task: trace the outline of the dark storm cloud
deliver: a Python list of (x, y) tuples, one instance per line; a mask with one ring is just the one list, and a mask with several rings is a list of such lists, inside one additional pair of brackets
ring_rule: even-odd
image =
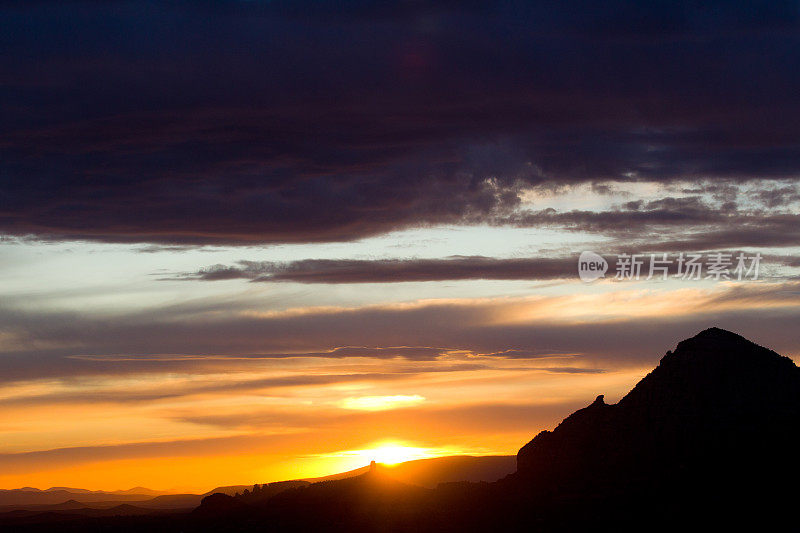
[[(666, 197), (647, 201), (632, 200), (605, 211), (543, 209), (539, 211), (523, 210), (494, 219), (494, 223), (526, 227), (548, 227), (577, 232), (600, 234), (611, 237), (609, 241), (591, 246), (595, 251), (606, 255), (613, 273), (615, 264), (613, 256), (623, 253), (631, 254), (705, 252), (712, 250), (730, 254), (734, 259), (746, 248), (800, 246), (800, 216), (791, 212), (759, 209), (741, 209), (735, 204), (738, 194), (727, 185), (697, 188), (690, 192), (712, 194), (717, 201), (712, 203), (700, 196)], [(438, 259), (306, 259), (287, 262), (254, 261), (242, 260), (233, 265), (217, 264), (202, 268), (195, 272), (181, 273), (161, 279), (174, 279), (210, 281), (245, 279), (257, 282), (284, 282), (333, 284), (415, 282), (486, 279), (493, 280), (537, 280), (574, 279), (577, 265), (577, 250), (573, 256), (512, 258), (495, 258), (479, 256), (456, 256)], [(795, 255), (764, 255), (766, 262), (792, 267), (798, 265)], [(776, 195), (789, 194), (790, 186), (772, 189)], [(676, 274), (677, 263), (670, 264), (670, 274)], [(706, 264), (710, 257), (704, 256), (701, 262)]]
[(789, 186), (766, 188), (755, 193), (756, 199), (768, 208), (782, 207), (800, 202), (800, 191), (796, 185)]
[[(502, 223), (523, 226), (545, 226), (585, 232), (614, 234), (621, 233), (639, 232), (654, 227), (670, 226), (682, 229), (687, 227), (734, 222), (743, 220), (737, 212), (729, 212), (707, 205), (699, 197), (689, 197), (675, 198), (670, 197), (648, 202), (638, 200), (626, 202), (621, 208), (604, 211), (576, 210), (560, 211), (550, 208), (538, 211), (522, 211), (498, 220)], [(759, 222), (763, 217), (758, 217)]]
[[(729, 249), (740, 247), (759, 247), (764, 246), (787, 247), (800, 245), (800, 215), (787, 211), (756, 209), (741, 209), (730, 192), (714, 193), (705, 188), (701, 192), (716, 194), (718, 202), (710, 203), (699, 196), (669, 197), (649, 201), (631, 200), (616, 208), (602, 211), (578, 210), (560, 211), (550, 208), (537, 211), (522, 210), (495, 219), (495, 223), (527, 227), (547, 227), (607, 235), (614, 238), (615, 242), (609, 251), (637, 248), (634, 252), (659, 251), (674, 252)], [(785, 205), (794, 201), (786, 191), (771, 189), (775, 196), (767, 193), (764, 202), (774, 201)]]
[(795, 178), (800, 167), (800, 131), (798, 13), (796, 3), (588, 2), (219, 2), (0, 2), (4, 26), (0, 41), (0, 231), (14, 235), (170, 244), (327, 241), (353, 239), (419, 224), (486, 221), (517, 207), (521, 188), (536, 184), (636, 180)]

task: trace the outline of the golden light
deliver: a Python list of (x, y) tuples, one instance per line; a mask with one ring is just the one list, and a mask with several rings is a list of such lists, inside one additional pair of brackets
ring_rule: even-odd
[(435, 450), (423, 448), (407, 446), (400, 444), (385, 444), (370, 450), (364, 450), (364, 457), (370, 461), (374, 460), (378, 463), (389, 465), (393, 465), (404, 462), (419, 459), (434, 457), (438, 455)]
[(328, 466), (333, 472), (350, 470), (366, 466), (372, 461), (389, 466), (394, 465), (408, 461), (459, 454), (464, 451), (453, 448), (433, 448), (413, 446), (401, 441), (380, 441), (367, 448), (363, 449), (349, 450), (319, 455), (318, 458), (324, 461), (329, 461)]

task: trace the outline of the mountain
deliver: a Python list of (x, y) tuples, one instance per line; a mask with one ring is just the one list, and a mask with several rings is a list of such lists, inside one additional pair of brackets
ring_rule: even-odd
[(124, 490), (119, 490), (107, 492), (110, 494), (119, 495), (127, 495), (131, 494), (140, 495), (147, 495), (155, 497), (170, 494), (168, 491), (160, 491), (154, 490), (139, 486), (140, 487), (134, 487), (130, 489)]
[(752, 466), (756, 470), (788, 451), (800, 421), (800, 370), (791, 360), (728, 331), (712, 328), (678, 344), (674, 352), (667, 352), (658, 365), (615, 405), (607, 405), (600, 395), (591, 405), (572, 414), (552, 431), (543, 431), (518, 452), (518, 477), (550, 485), (567, 483), (572, 479), (591, 484), (589, 475), (606, 484), (627, 475), (626, 482), (653, 476), (673, 478), (713, 469), (740, 475)]
[(800, 434), (800, 369), (789, 359), (733, 333), (713, 327), (679, 343), (673, 352), (668, 352), (656, 367), (616, 404), (608, 405), (600, 395), (592, 404), (568, 416), (552, 431), (543, 431), (517, 452), (518, 471), (503, 482), (504, 488), (529, 500), (547, 501), (551, 508), (575, 502), (604, 509), (619, 509), (619, 502), (643, 509), (672, 509), (671, 516), (684, 515), (689, 510), (719, 519), (734, 508), (752, 513), (759, 509), (765, 520), (793, 504), (794, 491), (786, 491), (786, 483), (798, 479), (800, 463), (794, 447)]
[(220, 486), (213, 489), (201, 495), (204, 496), (208, 496), (216, 493), (220, 493), (232, 496), (245, 490), (252, 488), (252, 485), (233, 485), (229, 486)]
[(251, 498), (239, 496), (235, 498), (222, 494), (215, 494), (204, 499), (200, 507), (193, 512), (194, 526), (213, 529), (230, 528), (235, 531), (246, 531), (269, 525), (273, 531), (289, 532), (296, 531), (374, 531), (399, 529), (413, 532), (419, 519), (419, 510), (426, 506), (432, 490), (398, 481), (373, 465), (366, 473), (346, 478), (301, 485), (281, 490), (265, 497)]
[(204, 497), (195, 511), (196, 514), (204, 515), (226, 513), (232, 510), (239, 510), (254, 505), (262, 504), (278, 494), (288, 490), (309, 486), (310, 482), (299, 480), (285, 481), (253, 486), (233, 495), (219, 492)]
[(62, 503), (74, 499), (85, 503), (110, 501), (123, 502), (136, 502), (152, 499), (154, 491), (149, 491), (138, 493), (128, 491), (110, 492), (68, 488), (54, 487), (46, 490), (31, 488), (0, 490), (0, 507), (40, 505), (50, 505)]
[(110, 496), (106, 499), (87, 501), (77, 500), (81, 495), (76, 496), (71, 499), (54, 503), (32, 503), (0, 505), (0, 516), (4, 513), (23, 510), (35, 512), (58, 511), (69, 509), (80, 509), (105, 510), (124, 505), (132, 504), (141, 509), (154, 510), (191, 510), (199, 505), (204, 496), (192, 494), (169, 494), (155, 497), (128, 501), (122, 500), (117, 496)]
[(194, 494), (166, 494), (147, 500), (135, 502), (135, 506), (150, 509), (190, 509), (196, 507), (200, 502), (203, 496)]

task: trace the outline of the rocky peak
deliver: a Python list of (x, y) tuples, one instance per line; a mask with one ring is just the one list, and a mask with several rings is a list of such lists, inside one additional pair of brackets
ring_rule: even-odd
[(793, 442), (800, 427), (800, 369), (791, 360), (733, 333), (717, 328), (710, 328), (678, 344), (674, 352), (667, 352), (657, 367), (646, 376), (617, 404), (607, 405), (601, 394), (592, 404), (571, 414), (552, 431), (543, 431), (521, 449), (517, 455), (518, 472), (523, 478), (558, 483), (592, 477), (592, 483), (603, 483), (612, 477), (621, 482), (634, 476), (644, 483), (650, 478), (686, 471), (689, 464), (710, 468), (712, 464), (723, 470), (743, 453), (754, 453), (763, 457), (775, 456), (774, 451), (757, 452), (769, 442)]

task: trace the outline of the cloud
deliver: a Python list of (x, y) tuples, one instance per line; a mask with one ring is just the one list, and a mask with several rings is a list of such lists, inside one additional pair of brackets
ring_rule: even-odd
[[(216, 395), (243, 394), (266, 395), (307, 388), (318, 388), (351, 384), (368, 384), (398, 382), (433, 373), (454, 373), (483, 371), (492, 367), (486, 363), (436, 361), (435, 364), (422, 364), (414, 361), (411, 366), (382, 371), (342, 373), (342, 367), (315, 368), (310, 370), (306, 367), (296, 368), (292, 374), (244, 379), (235, 371), (226, 375), (198, 376), (189, 381), (168, 381), (168, 387), (160, 380), (167, 375), (151, 375), (153, 383), (147, 386), (122, 386), (117, 382), (110, 383), (102, 379), (96, 382), (71, 376), (63, 376), (56, 386), (49, 380), (45, 391), (36, 388), (33, 392), (7, 390), (2, 398), (4, 407), (21, 405), (116, 404), (146, 403), (179, 398)], [(539, 370), (557, 373), (597, 373), (597, 369), (586, 369), (565, 367), (540, 368)], [(97, 357), (94, 361), (103, 362), (119, 359)], [(236, 367), (236, 357), (227, 359)], [(143, 357), (130, 360), (134, 362), (148, 359)], [(302, 357), (314, 357), (304, 353)]]
[(263, 446), (270, 442), (280, 440), (280, 438), (267, 435), (239, 435), (239, 436), (140, 442), (111, 445), (87, 446), (63, 448), (17, 453), (0, 453), (0, 465), (5, 475), (16, 473), (27, 473), (54, 468), (70, 466), (76, 464), (83, 464), (122, 459), (140, 459), (158, 457), (199, 456), (216, 454), (222, 448), (244, 450), (248, 447)]
[(355, 410), (376, 411), (380, 411), (400, 408), (424, 402), (426, 398), (420, 395), (413, 395), (372, 396), (349, 397), (344, 399), (339, 404), (342, 408)]
[[(171, 384), (168, 391), (158, 382), (151, 387), (128, 390), (115, 385), (110, 388), (87, 387), (79, 382), (72, 384), (74, 388), (52, 392), (5, 397), (3, 401), (5, 405), (20, 404), (24, 405), (56, 403), (63, 405), (70, 403), (119, 403), (156, 402), (161, 400), (207, 394), (246, 393), (263, 393), (288, 388), (310, 387), (360, 382), (379, 382), (404, 379), (427, 371), (460, 371), (481, 369), (481, 365), (455, 370), (444, 364), (441, 370), (420, 369), (416, 372), (403, 372), (383, 373), (379, 372), (344, 374), (294, 375), (253, 379), (236, 379), (236, 375), (204, 382), (199, 380), (184, 384)], [(71, 384), (68, 378), (64, 383)]]
[[(134, 10), (119, 2), (38, 2), (0, 4), (8, 28), (0, 63), (0, 94), (4, 119), (0, 127), (3, 190), (0, 232), (12, 235), (165, 244), (237, 244), (352, 240), (405, 227), (490, 221), (518, 208), (522, 191), (539, 184), (628, 181), (795, 179), (800, 168), (798, 84), (798, 16), (795, 3), (778, 1), (755, 11), (742, 2), (709, 6), (686, 2), (660, 4), (563, 2), (559, 3), (357, 3), (209, 2), (138, 3)], [(781, 199), (763, 198), (768, 207)]]
[[(520, 359), (570, 355), (588, 363), (582, 366), (612, 368), (656, 358), (675, 342), (712, 325), (728, 328), (785, 353), (795, 349), (791, 326), (799, 317), (796, 283), (775, 283), (770, 291), (761, 283), (750, 282), (735, 290), (724, 285), (715, 289), (687, 287), (679, 292), (642, 292), (635, 287), (617, 293), (523, 298), (490, 298), (471, 300), (437, 300), (347, 308), (314, 308), (276, 312), (245, 310), (219, 313), (220, 305), (209, 304), (215, 312), (205, 315), (201, 309), (149, 309), (147, 313), (105, 317), (49, 312), (0, 311), (6, 341), (0, 359), (0, 380), (11, 381), (86, 375), (123, 375), (173, 372), (210, 373), (263, 367), (264, 361), (293, 356), (325, 359), (353, 357), (384, 359), (401, 357), (409, 361), (440, 361), (447, 351), (463, 351), (474, 356)], [(401, 348), (411, 339), (424, 348)], [(335, 348), (360, 345), (368, 348)]]
[[(558, 280), (575, 281), (577, 277), (578, 258), (578, 254), (571, 256), (530, 258), (453, 257), (441, 259), (384, 259), (366, 260), (344, 259), (308, 259), (289, 262), (241, 261), (232, 266), (218, 264), (202, 268), (195, 272), (178, 274), (164, 279), (213, 281), (243, 279), (255, 282), (289, 282), (309, 284), (341, 284), (423, 282), (467, 280)], [(749, 269), (755, 255), (751, 252), (721, 249), (717, 246), (731, 243), (749, 243), (746, 231), (716, 233), (710, 232), (679, 241), (651, 239), (647, 242), (619, 239), (601, 245), (596, 251), (604, 253), (609, 264), (609, 279), (614, 277), (619, 255), (624, 253), (637, 255), (642, 264), (641, 271), (643, 279), (648, 277), (653, 251), (657, 260), (661, 260), (666, 251), (668, 260), (667, 271), (670, 277), (686, 272), (677, 259), (682, 252), (698, 252), (715, 249), (729, 259), (731, 276), (736, 279), (735, 269), (741, 256)], [(797, 257), (789, 255), (764, 254), (759, 266), (797, 266)], [(698, 260), (705, 272), (716, 255), (703, 253)], [(789, 238), (786, 232), (776, 232), (777, 238)], [(781, 277), (781, 272), (770, 272), (770, 277)], [(762, 267), (758, 275), (763, 279), (766, 275)], [(653, 274), (657, 278), (663, 275), (657, 269)], [(684, 260), (690, 257), (684, 254)]]
[(713, 204), (698, 196), (683, 197), (665, 197), (651, 201), (633, 200), (615, 208), (601, 211), (580, 210), (560, 211), (550, 208), (537, 211), (521, 210), (495, 219), (495, 223), (524, 227), (546, 227), (611, 236), (615, 242), (608, 248), (625, 249), (637, 248), (639, 252), (654, 251), (691, 251), (718, 250), (742, 247), (784, 247), (800, 245), (800, 215), (789, 211), (741, 209), (733, 202), (729, 201)]
[(606, 372), (605, 370), (601, 369), (590, 368), (568, 367), (547, 367), (541, 369), (545, 371), (552, 373), (575, 374), (598, 374)]
[(797, 185), (789, 185), (781, 187), (775, 187), (765, 188), (754, 193), (754, 195), (765, 207), (770, 208), (784, 207), (790, 205), (800, 202), (800, 192)]
[(216, 265), (202, 269), (195, 273), (180, 275), (178, 279), (194, 279), (212, 281), (242, 278), (258, 281), (313, 283), (373, 283), (484, 279), (560, 279), (574, 277), (576, 268), (575, 258), (528, 258), (500, 259), (476, 256), (472, 257), (456, 257), (438, 259), (329, 260), (303, 260), (284, 263), (240, 261), (237, 266)]
[[(629, 201), (619, 208), (602, 211), (578, 210), (560, 211), (550, 208), (538, 211), (521, 211), (499, 219), (496, 223), (520, 226), (547, 226), (592, 233), (625, 234), (650, 230), (654, 228), (669, 227), (679, 228), (727, 224), (747, 219), (747, 213), (741, 213), (735, 210), (725, 209), (707, 204), (699, 197), (667, 197), (647, 202), (640, 200)], [(768, 215), (751, 215), (751, 220), (760, 221), (769, 220)]]

